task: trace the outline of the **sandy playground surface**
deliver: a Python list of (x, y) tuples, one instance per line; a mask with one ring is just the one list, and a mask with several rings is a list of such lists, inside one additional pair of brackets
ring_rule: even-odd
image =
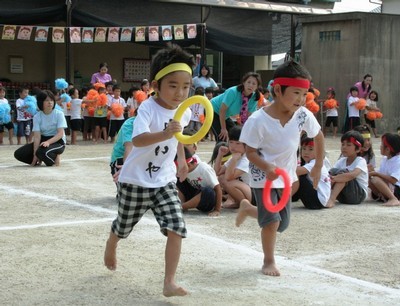
[[(12, 156), (17, 146), (0, 145), (0, 305), (7, 305), (391, 305), (400, 304), (400, 207), (385, 207), (370, 201), (357, 206), (339, 205), (332, 209), (313, 211), (305, 210), (300, 202), (293, 203), (291, 225), (287, 231), (279, 235), (276, 249), (277, 261), (282, 275), (278, 277), (263, 276), (260, 271), (263, 256), (260, 241), (260, 232), (256, 220), (248, 218), (239, 229), (234, 226), (236, 210), (224, 210), (219, 218), (210, 218), (196, 211), (185, 214), (189, 237), (184, 240), (181, 259), (177, 275), (178, 283), (190, 291), (190, 296), (166, 298), (162, 295), (164, 263), (163, 253), (166, 240), (160, 233), (152, 213), (148, 212), (129, 238), (120, 242), (118, 250), (118, 267), (116, 272), (109, 272), (103, 265), (103, 253), (111, 222), (116, 215), (115, 188), (110, 177), (108, 165), (112, 144), (95, 145), (79, 142), (79, 146), (68, 146), (62, 158), (60, 167), (31, 167), (18, 163)], [(340, 140), (328, 138), (326, 147), (332, 164), (339, 155)], [(208, 161), (213, 146), (211, 142), (200, 143), (199, 156)], [(377, 153), (380, 139), (373, 139)]]

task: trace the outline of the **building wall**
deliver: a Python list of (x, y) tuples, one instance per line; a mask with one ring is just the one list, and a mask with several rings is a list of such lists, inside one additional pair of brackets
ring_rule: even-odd
[(400, 2), (397, 0), (383, 0), (382, 3), (382, 13), (389, 14), (400, 14)]
[[(351, 86), (358, 81), (362, 80), (363, 76), (368, 73), (373, 76), (373, 89), (379, 92), (379, 104), (385, 117), (378, 122), (378, 129), (380, 133), (387, 131), (395, 132), (400, 123), (400, 110), (397, 101), (400, 94), (398, 82), (400, 75), (400, 60), (396, 54), (400, 46), (400, 38), (397, 32), (400, 27), (400, 16), (379, 14), (359, 13), (350, 13), (334, 15), (302, 18), (303, 31), (302, 36), (302, 62), (309, 70), (312, 75), (315, 87), (321, 90), (323, 99), (327, 87), (334, 87), (337, 94), (336, 98), (341, 104), (339, 120), (341, 127), (344, 123), (346, 98)], [(319, 34), (324, 31), (340, 31), (341, 35), (340, 40), (320, 41)]]

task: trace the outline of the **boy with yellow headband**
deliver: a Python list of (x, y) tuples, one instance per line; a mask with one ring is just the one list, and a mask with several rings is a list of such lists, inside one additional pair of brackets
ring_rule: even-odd
[[(116, 250), (118, 241), (127, 237), (148, 209), (152, 210), (160, 227), (161, 232), (167, 237), (167, 241), (165, 253), (165, 274), (163, 292), (164, 296), (183, 296), (188, 293), (185, 289), (176, 284), (175, 277), (181, 251), (181, 242), (187, 232), (183, 216), (181, 204), (176, 188), (176, 175), (182, 182), (186, 178), (188, 170), (183, 147), (173, 136), (189, 123), (191, 114), (189, 109), (186, 110), (180, 122), (173, 120), (176, 111), (181, 102), (187, 98), (190, 90), (194, 63), (193, 57), (178, 46), (169, 44), (166, 48), (159, 51), (155, 56), (151, 65), (151, 72), (152, 85), (156, 93), (142, 103), (135, 120), (132, 137), (133, 147), (121, 170), (118, 181), (118, 217), (113, 221), (109, 238), (106, 245), (104, 260), (106, 267), (111, 270), (116, 270)], [(174, 163), (174, 159), (177, 154), (177, 167)]]
[[(274, 256), (277, 232), (282, 232), (288, 227), (290, 218), (290, 200), (280, 212), (272, 213), (266, 210), (262, 202), (263, 188), (267, 179), (273, 181), (271, 192), (271, 199), (273, 203), (277, 203), (281, 196), (281, 190), (285, 187), (282, 178), (275, 173), (276, 168), (281, 168), (287, 171), (292, 185), (298, 179), (296, 175), (297, 161), (297, 151), (299, 144), (300, 135), (304, 130), (309, 137), (314, 137), (316, 158), (315, 164), (310, 174), (313, 180), (313, 188), (317, 189), (324, 157), (324, 138), (319, 125), (315, 117), (307, 108), (303, 107), (310, 84), (311, 77), (308, 71), (299, 64), (293, 61), (288, 61), (276, 69), (272, 86), (272, 94), (275, 100), (270, 106), (262, 107), (251, 115), (244, 125), (240, 137), (240, 141), (246, 144), (246, 153), (250, 163), (250, 170), (251, 176), (250, 185), (257, 204), (257, 212), (258, 222), (261, 229), (261, 237), (264, 256), (262, 271), (265, 275), (274, 276), (279, 276), (280, 272), (276, 264)], [(238, 218), (244, 218), (241, 208), (239, 209)], [(244, 203), (248, 204), (248, 200), (243, 200), (241, 204), (242, 209)], [(237, 220), (237, 224), (241, 224), (242, 220)]]

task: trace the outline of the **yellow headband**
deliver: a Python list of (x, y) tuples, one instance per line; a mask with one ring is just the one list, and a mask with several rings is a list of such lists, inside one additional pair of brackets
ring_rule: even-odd
[(364, 133), (362, 134), (361, 134), (364, 139), (368, 139), (371, 138), (371, 134), (369, 133)]
[(157, 81), (168, 74), (169, 74), (176, 71), (185, 71), (192, 75), (192, 69), (187, 64), (183, 63), (174, 63), (167, 66), (162, 69), (156, 74), (155, 79)]

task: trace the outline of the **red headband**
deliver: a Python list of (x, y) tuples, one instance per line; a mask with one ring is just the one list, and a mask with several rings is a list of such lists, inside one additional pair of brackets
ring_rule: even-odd
[(296, 87), (300, 88), (309, 89), (310, 87), (310, 81), (306, 79), (290, 78), (283, 78), (279, 77), (281, 78), (275, 78), (273, 81), (272, 87), (273, 86), (279, 84), (279, 85)]
[(309, 141), (304, 143), (303, 142), (303, 146), (314, 146), (314, 141)]
[(360, 142), (356, 139), (354, 137), (350, 137), (349, 140), (349, 141), (355, 145), (356, 146), (361, 148), (362, 146)]
[(382, 141), (385, 147), (386, 146), (388, 149), (389, 147), (390, 152), (395, 153), (395, 150), (393, 148), (388, 142), (385, 135), (384, 137), (383, 135), (382, 140)]
[[(197, 159), (195, 157), (191, 157), (186, 159), (186, 163), (190, 163), (193, 162), (197, 163)], [(178, 165), (176, 159), (174, 162), (176, 166)]]

